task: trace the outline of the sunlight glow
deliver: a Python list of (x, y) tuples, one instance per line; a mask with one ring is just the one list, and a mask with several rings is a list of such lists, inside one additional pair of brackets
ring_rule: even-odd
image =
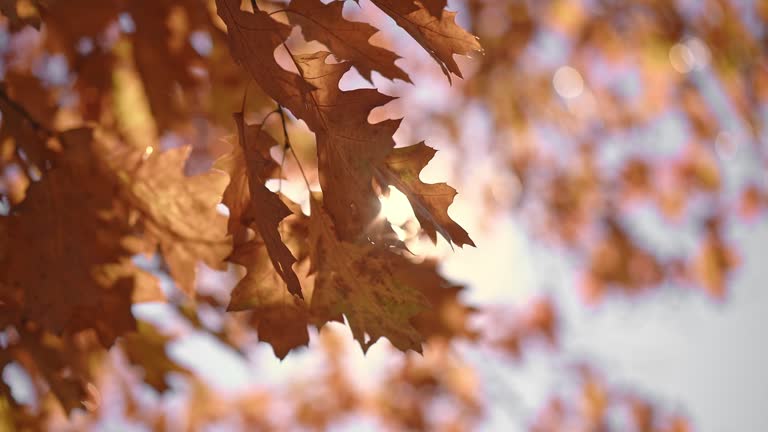
[(405, 195), (393, 186), (389, 186), (389, 197), (384, 196), (380, 197), (381, 205), (381, 211), (380, 215), (396, 226), (404, 225), (409, 220), (415, 219), (415, 215), (408, 199)]

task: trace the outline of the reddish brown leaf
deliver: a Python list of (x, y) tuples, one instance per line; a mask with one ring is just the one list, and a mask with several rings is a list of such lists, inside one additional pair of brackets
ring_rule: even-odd
[(254, 241), (250, 241), (237, 248), (229, 259), (234, 263), (244, 266), (247, 272), (232, 291), (228, 311), (252, 310), (259, 339), (271, 345), (276, 355), (282, 359), (294, 348), (307, 345), (309, 338), (307, 330), (309, 319), (307, 305), (299, 298), (286, 292), (285, 285), (271, 264), (269, 256), (264, 246)]
[(296, 55), (293, 59), (302, 76), (290, 73), (281, 68), (274, 59), (274, 51), (288, 36), (289, 28), (275, 21), (263, 12), (248, 13), (240, 10), (238, 0), (217, 0), (218, 13), (227, 25), (230, 44), (234, 55), (268, 94), (306, 123), (317, 137), (320, 182), (324, 192), (324, 205), (334, 221), (341, 238), (347, 240), (365, 240), (367, 227), (379, 214), (380, 204), (371, 184), (374, 167), (379, 165), (394, 146), (392, 136), (400, 122), (390, 120), (371, 125), (367, 120), (371, 110), (394, 99), (371, 89), (343, 91), (338, 88), (339, 79), (352, 67), (351, 63), (329, 64), (325, 60), (331, 53), (321, 52), (305, 55)]
[(408, 274), (403, 274), (408, 284), (418, 286), (422, 293), (431, 306), (417, 315), (411, 321), (414, 326), (425, 339), (441, 338), (448, 339), (456, 337), (474, 338), (476, 334), (469, 326), (469, 321), (476, 309), (463, 303), (459, 296), (466, 287), (450, 283), (439, 274), (436, 262), (427, 261), (410, 267)]
[(200, 175), (189, 177), (184, 174), (184, 166), (190, 151), (191, 147), (181, 147), (162, 152), (137, 152), (131, 149), (123, 149), (124, 155), (113, 160), (112, 167), (117, 173), (123, 197), (131, 207), (137, 210), (141, 216), (139, 221), (144, 229), (145, 238), (158, 244), (172, 276), (184, 293), (193, 296), (197, 262), (202, 261), (212, 268), (224, 269), (224, 259), (231, 251), (230, 243), (226, 238), (226, 217), (218, 213), (216, 206), (220, 201), (227, 179), (224, 173), (211, 171)]
[(380, 208), (378, 197), (371, 185), (375, 167), (382, 163), (395, 144), (392, 136), (399, 126), (400, 121), (388, 120), (373, 124), (368, 123), (367, 118), (372, 109), (383, 105), (394, 99), (373, 89), (361, 89), (349, 91), (339, 90), (338, 85), (341, 78), (351, 67), (350, 63), (332, 64), (325, 63), (329, 52), (319, 52), (314, 54), (297, 56), (297, 62), (307, 82), (317, 88), (310, 93), (311, 101), (317, 108), (318, 123), (309, 125), (316, 132), (320, 181), (323, 192), (323, 205), (332, 218), (341, 239), (347, 241), (365, 239), (368, 225), (378, 216)]
[(345, 316), (355, 338), (365, 351), (381, 337), (385, 337), (397, 348), (404, 351), (410, 349), (420, 352), (423, 337), (409, 321), (429, 306), (418, 285), (426, 281), (419, 279), (414, 280), (417, 266), (406, 259), (382, 247), (371, 244), (355, 244), (341, 240), (337, 236), (332, 220), (317, 202), (313, 200), (310, 224), (310, 256), (313, 268), (317, 273), (311, 303), (311, 309), (314, 318), (319, 320), (319, 324)]
[(76, 408), (84, 408), (91, 398), (87, 388), (89, 383), (93, 378), (92, 367), (99, 359), (100, 349), (92, 334), (70, 335), (59, 337), (44, 331), (31, 322), (19, 329), (19, 333), (10, 344), (0, 352), (0, 368), (13, 361), (22, 366), (32, 379), (37, 391), (50, 392), (67, 414)]
[(90, 129), (79, 129), (60, 134), (66, 150), (55, 158), (55, 167), (42, 180), (31, 185), (27, 199), (2, 220), (5, 228), (7, 254), (2, 261), (0, 296), (6, 319), (13, 314), (16, 320), (34, 320), (44, 328), (59, 333), (94, 326), (106, 345), (111, 344), (116, 336), (132, 328), (134, 324), (130, 311), (133, 283), (118, 283), (123, 277), (131, 277), (137, 270), (130, 261), (131, 253), (121, 242), (130, 232), (126, 220), (114, 203), (117, 184), (105, 175), (104, 166), (94, 159), (95, 147)]
[[(261, 125), (246, 125), (242, 112), (234, 115), (238, 130), (239, 146), (219, 165), (227, 170), (230, 175), (230, 185), (225, 191), (224, 204), (230, 207), (229, 233), (236, 236), (235, 248), (239, 247), (239, 238), (244, 227), (251, 227), (261, 236), (275, 270), (285, 282), (290, 293), (303, 298), (299, 281), (292, 267), (296, 260), (282, 240), (278, 229), (281, 221), (292, 213), (276, 194), (268, 190), (265, 184), (265, 174), (270, 171), (274, 163), (268, 155), (268, 151), (274, 142), (267, 134), (261, 131)], [(252, 136), (259, 141), (251, 141)]]
[(465, 230), (450, 218), (447, 211), (457, 193), (456, 190), (444, 183), (426, 184), (419, 179), (419, 174), (432, 158), (437, 151), (421, 143), (407, 147), (394, 149), (387, 157), (384, 164), (377, 171), (377, 178), (384, 186), (391, 185), (395, 187), (407, 196), (422, 227), (435, 243), (437, 231), (450, 243), (454, 243), (460, 247), (466, 244), (474, 246), (473, 242)]
[(467, 55), (473, 52), (482, 50), (477, 38), (466, 31), (455, 23), (456, 12), (445, 11), (439, 16), (430, 12), (436, 10), (434, 2), (427, 2), (429, 10), (420, 4), (401, 0), (371, 0), (377, 6), (394, 19), (396, 23), (412, 36), (435, 60), (450, 81), (450, 73), (463, 77), (458, 66), (453, 58), (453, 54)]
[(203, 61), (190, 42), (190, 35), (200, 23), (199, 10), (205, 7), (196, 1), (162, 0), (134, 0), (126, 4), (128, 11), (135, 23), (135, 30), (131, 36), (133, 60), (137, 70), (141, 76), (144, 89), (156, 124), (160, 131), (171, 128), (187, 120), (191, 107), (188, 95), (200, 82), (192, 72), (194, 66), (199, 66)]
[(40, 169), (46, 169), (45, 161), (51, 156), (46, 144), (49, 133), (51, 120), (57, 109), (54, 101), (38, 80), (31, 76), (10, 71), (5, 77), (4, 83), (0, 87), (0, 110), (3, 116), (3, 120), (0, 129), (0, 142), (4, 149), (0, 163), (4, 164), (15, 151), (22, 150), (27, 161)]
[(442, 16), (443, 12), (447, 5), (447, 0), (418, 0), (424, 7), (429, 13), (435, 17), (439, 18)]
[[(214, 168), (220, 169), (229, 175), (229, 183), (223, 194), (222, 203), (228, 207), (229, 215), (227, 233), (235, 238), (235, 244), (243, 234), (242, 232), (245, 225), (244, 216), (251, 202), (251, 196), (249, 184), (249, 170), (256, 169), (254, 175), (263, 181), (272, 177), (278, 167), (277, 163), (272, 160), (269, 154), (270, 149), (278, 144), (271, 135), (264, 131), (261, 124), (245, 124), (242, 133), (240, 130), (242, 121), (242, 113), (236, 113), (234, 117), (238, 128), (238, 144), (233, 146), (231, 151), (215, 161)], [(247, 166), (242, 143), (249, 143), (246, 147), (249, 153), (253, 152), (251, 166)]]
[(395, 61), (400, 57), (391, 51), (372, 45), (368, 41), (378, 30), (367, 23), (346, 21), (342, 15), (344, 2), (332, 2), (324, 5), (320, 0), (292, 0), (287, 10), (289, 19), (293, 22), (299, 24), (306, 39), (318, 41), (326, 45), (337, 59), (350, 61), (368, 81), (372, 80), (371, 75), (373, 71), (379, 72), (385, 77), (391, 79), (399, 79), (410, 82), (408, 75), (401, 69), (395, 65)]
[[(274, 20), (267, 13), (258, 10), (252, 13), (240, 9), (241, 0), (216, 0), (217, 12), (227, 27), (227, 35), (232, 57), (246, 69), (262, 89), (271, 97), (286, 107), (299, 118), (307, 118), (307, 109), (304, 104), (306, 93), (312, 89), (299, 75), (286, 71), (275, 60), (274, 51), (285, 42), (290, 33), (290, 27)], [(302, 103), (289, 103), (290, 99)]]

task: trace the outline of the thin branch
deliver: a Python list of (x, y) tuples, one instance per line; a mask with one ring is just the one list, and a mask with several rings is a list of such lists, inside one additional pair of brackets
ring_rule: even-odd
[[(287, 44), (283, 41), (282, 45), (288, 53), (290, 58), (297, 70), (301, 78), (306, 82), (307, 82), (304, 72), (302, 68), (297, 61)], [(314, 92), (309, 92), (309, 95), (313, 102), (319, 118), (323, 125), (326, 130), (328, 129), (325, 118), (322, 111), (319, 107), (318, 101), (316, 100)]]
[[(28, 111), (19, 103), (10, 97), (6, 92), (4, 86), (0, 85), (0, 105), (4, 105), (21, 117), (23, 122), (26, 122), (38, 136), (43, 136), (46, 138), (58, 137), (57, 133), (46, 127), (40, 122)], [(33, 168), (22, 153), (21, 143), (16, 143), (14, 151), (16, 157), (15, 161), (21, 168), (24, 173), (29, 177), (33, 177)], [(2, 122), (7, 122), (10, 115), (5, 115)], [(43, 144), (43, 150), (46, 148)]]
[(27, 121), (35, 132), (44, 134), (48, 137), (53, 137), (57, 135), (55, 132), (45, 126), (34, 118), (24, 107), (14, 100), (6, 93), (4, 88), (0, 85), (0, 99), (18, 114)]
[(278, 179), (279, 183), (278, 190), (280, 190), (282, 183), (282, 171), (285, 160), (286, 154), (289, 150), (292, 151), (293, 155), (309, 193), (311, 193), (309, 182), (302, 165), (296, 153), (291, 145), (286, 123), (284, 110), (282, 106), (278, 104), (277, 110), (279, 111), (284, 134), (283, 152), (280, 167), (280, 173)]
[(289, 136), (287, 130), (285, 115), (282, 105), (278, 105), (277, 111), (279, 111), (283, 130), (284, 134), (284, 150), (291, 147)]
[(270, 117), (274, 114), (280, 113), (280, 110), (276, 108), (265, 115), (262, 119), (261, 124), (264, 125), (269, 118)]

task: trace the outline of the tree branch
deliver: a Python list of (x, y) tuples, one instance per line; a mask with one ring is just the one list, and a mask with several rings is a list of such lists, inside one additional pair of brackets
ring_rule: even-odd
[(9, 107), (26, 120), (35, 132), (43, 134), (49, 137), (53, 137), (57, 135), (55, 132), (48, 128), (38, 121), (21, 105), (8, 95), (3, 86), (0, 86), (0, 99)]
[(310, 185), (309, 184), (308, 179), (295, 151), (291, 145), (287, 129), (284, 110), (282, 105), (278, 104), (277, 110), (280, 114), (281, 121), (284, 134), (284, 138), (282, 160), (280, 165), (279, 186), (280, 188), (282, 184), (282, 172), (283, 166), (285, 159), (286, 154), (289, 150), (292, 151), (298, 167), (305, 183), (308, 191), (311, 193)]

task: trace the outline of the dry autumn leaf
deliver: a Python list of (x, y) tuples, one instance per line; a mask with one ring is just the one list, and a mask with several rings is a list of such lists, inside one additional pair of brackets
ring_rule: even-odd
[[(367, 25), (343, 22), (340, 3), (324, 5), (306, 1), (293, 1), (287, 11), (292, 23), (300, 24), (306, 36), (324, 42), (338, 58), (349, 58), (350, 62), (328, 63), (331, 53), (295, 54), (286, 49), (288, 55), (298, 70), (298, 74), (289, 73), (278, 65), (273, 53), (287, 40), (289, 28), (257, 9), (252, 12), (242, 11), (236, 1), (218, 0), (218, 13), (226, 25), (233, 55), (250, 73), (263, 90), (297, 117), (305, 121), (316, 137), (320, 183), (323, 193), (322, 205), (314, 201), (310, 227), (310, 260), (317, 273), (310, 308), (312, 319), (318, 324), (346, 316), (358, 341), (366, 348), (383, 335), (399, 348), (420, 350), (421, 336), (410, 326), (409, 319), (426, 306), (418, 288), (389, 281), (403, 275), (411, 265), (408, 260), (369, 242), (380, 237), (372, 228), (381, 207), (372, 182), (379, 168), (386, 172), (388, 182), (397, 182), (400, 175), (420, 170), (428, 160), (414, 162), (418, 166), (386, 168), (386, 158), (395, 146), (392, 137), (400, 122), (392, 120), (372, 124), (367, 121), (370, 111), (393, 100), (373, 89), (339, 90), (339, 83), (343, 75), (354, 65), (364, 73), (373, 66), (369, 58), (360, 56), (360, 49), (367, 49), (367, 40), (375, 30)], [(233, 292), (231, 307), (261, 307), (266, 304), (278, 304), (281, 313), (297, 316), (305, 312), (291, 300), (283, 298), (267, 283), (270, 272), (263, 267), (264, 251), (256, 244), (246, 244), (248, 249), (236, 250), (233, 257), (248, 268), (245, 278)], [(466, 233), (447, 216), (447, 207), (454, 196), (449, 193), (439, 198), (425, 198), (424, 194), (446, 185), (428, 186), (408, 178), (402, 185), (413, 187), (410, 198), (424, 209), (419, 211), (420, 217), (438, 219), (426, 229), (439, 230), (458, 244), (472, 243)], [(243, 197), (244, 185), (241, 179), (233, 178), (231, 200), (236, 217), (242, 219)], [(322, 26), (344, 29), (350, 28), (365, 29), (359, 39), (320, 32)], [(281, 353), (305, 340), (306, 328), (298, 325), (294, 338), (281, 347), (273, 345)], [(354, 300), (345, 299), (346, 290), (356, 280), (363, 286), (354, 292)], [(288, 212), (271, 212), (277, 218), (270, 223), (274, 228)], [(355, 274), (345, 275), (343, 271), (355, 262), (359, 264)], [(263, 310), (265, 318), (258, 323), (271, 323), (270, 313)], [(376, 298), (387, 299), (384, 306), (374, 306)], [(368, 263), (375, 268), (363, 270), (363, 263)], [(277, 259), (275, 251), (270, 251), (271, 260)], [(242, 137), (249, 134), (240, 126)], [(286, 268), (282, 263), (274, 268)], [(331, 253), (328, 248), (339, 250)]]
[(168, 389), (165, 375), (172, 373), (191, 374), (188, 369), (178, 364), (167, 355), (167, 345), (173, 338), (163, 335), (151, 323), (141, 321), (137, 323), (138, 331), (125, 337), (121, 342), (120, 346), (131, 363), (141, 367), (144, 372), (144, 381), (160, 393)]
[(138, 221), (148, 242), (158, 245), (163, 257), (180, 289), (187, 295), (193, 295), (197, 264), (200, 260), (215, 270), (224, 268), (223, 260), (232, 249), (226, 237), (226, 217), (219, 213), (216, 207), (220, 200), (228, 178), (224, 173), (213, 171), (190, 177), (184, 175), (184, 167), (191, 149), (187, 147), (179, 147), (164, 152), (123, 150), (123, 154), (111, 161), (113, 169), (117, 172), (123, 197), (131, 208), (139, 214)]
[(380, 164), (395, 145), (392, 136), (399, 126), (399, 121), (389, 120), (371, 125), (367, 119), (371, 110), (394, 99), (373, 89), (340, 90), (338, 86), (342, 77), (352, 66), (350, 62), (334, 64), (327, 63), (328, 52), (290, 56), (300, 75), (287, 72), (277, 64), (273, 52), (288, 37), (288, 27), (275, 21), (262, 11), (251, 13), (241, 11), (236, 1), (218, 0), (219, 14), (228, 26), (228, 34), (234, 57), (243, 64), (263, 90), (299, 118), (305, 121), (311, 130), (316, 134), (320, 182), (324, 192), (324, 206), (336, 224), (340, 238), (357, 242), (367, 237), (366, 228), (379, 214), (380, 203), (371, 183), (374, 168)]
[(408, 75), (401, 69), (395, 65), (395, 61), (400, 57), (386, 49), (372, 45), (369, 40), (378, 30), (367, 23), (346, 21), (342, 15), (344, 3), (339, 1), (324, 4), (319, 0), (292, 0), (286, 11), (290, 20), (300, 25), (306, 40), (316, 40), (325, 44), (338, 59), (350, 61), (367, 81), (372, 81), (371, 74), (375, 70), (385, 77), (391, 79), (399, 79), (410, 82)]
[(426, 184), (419, 179), (419, 174), (433, 157), (436, 151), (422, 143), (406, 147), (394, 149), (387, 157), (384, 164), (377, 170), (377, 180), (384, 186), (392, 185), (405, 194), (412, 206), (417, 219), (432, 241), (436, 243), (436, 233), (440, 233), (449, 243), (453, 243), (460, 247), (466, 244), (476, 246), (465, 230), (450, 218), (447, 211), (457, 193), (456, 190), (444, 183)]
[[(242, 113), (235, 113), (235, 121), (238, 127), (239, 145), (218, 165), (230, 174), (230, 184), (225, 191), (223, 203), (230, 208), (229, 234), (235, 236), (235, 249), (241, 247), (240, 240), (242, 228), (249, 227), (255, 230), (269, 253), (269, 257), (275, 270), (285, 282), (290, 293), (303, 299), (300, 283), (292, 267), (296, 259), (282, 240), (278, 229), (281, 221), (292, 213), (281, 200), (278, 195), (268, 190), (265, 185), (267, 174), (274, 164), (269, 155), (269, 150), (274, 142), (261, 129), (261, 125), (250, 125), (246, 124)], [(256, 243), (257, 239), (249, 242)]]
[(424, 7), (424, 8), (428, 10), (430, 14), (439, 19), (442, 16), (443, 12), (447, 5), (447, 0), (418, 0)]
[[(238, 134), (238, 143), (232, 145), (232, 150), (217, 160), (214, 164), (214, 168), (220, 169), (229, 175), (229, 182), (223, 194), (222, 203), (227, 206), (229, 213), (227, 232), (233, 237), (236, 244), (244, 237), (243, 228), (247, 226), (245, 215), (251, 205), (250, 178), (254, 176), (254, 181), (263, 186), (265, 181), (277, 175), (278, 164), (270, 158), (270, 149), (279, 144), (263, 128), (263, 124), (246, 124), (242, 113), (236, 113), (234, 117)], [(246, 158), (246, 151), (251, 154), (247, 162)], [(279, 213), (291, 214), (281, 209)]]
[[(379, 202), (371, 186), (372, 169), (395, 144), (391, 137), (397, 127), (397, 122), (383, 122), (372, 126), (366, 121), (369, 111), (392, 100), (374, 90), (364, 89), (345, 92), (338, 89), (338, 83), (344, 73), (352, 66), (348, 63), (328, 64), (324, 62), (329, 53), (320, 53), (292, 57), (301, 75), (290, 73), (281, 68), (275, 60), (273, 52), (288, 37), (289, 27), (279, 23), (262, 11), (249, 13), (239, 9), (239, 1), (217, 0), (218, 12), (228, 27), (228, 36), (234, 57), (241, 62), (264, 91), (299, 118), (305, 121), (317, 136), (321, 185), (326, 193), (325, 204), (338, 226), (343, 239), (357, 239), (365, 235), (363, 228), (378, 215)], [(351, 158), (349, 152), (359, 152), (360, 156)]]
[(386, 13), (433, 57), (450, 81), (452, 73), (463, 79), (462, 73), (453, 57), (455, 54), (462, 55), (467, 55), (475, 51), (483, 51), (477, 38), (459, 26), (455, 22), (456, 12), (445, 11), (439, 16), (433, 13), (437, 10), (437, 1), (426, 2), (426, 7), (419, 2), (414, 2), (406, 0), (371, 0)]
[(79, 330), (90, 325), (96, 328), (106, 345), (111, 344), (116, 336), (134, 328), (134, 322), (130, 310), (133, 285), (131, 280), (123, 282), (122, 278), (131, 278), (136, 269), (130, 260), (131, 252), (121, 241), (131, 233), (126, 217), (115, 204), (115, 192), (119, 185), (105, 177), (105, 167), (92, 157), (95, 146), (90, 129), (80, 129), (61, 133), (65, 151), (54, 159), (55, 166), (42, 180), (31, 185), (26, 200), (2, 220), (8, 251), (2, 262), (2, 280), (0, 291), (5, 324), (31, 319), (46, 329), (56, 333)]
[(248, 271), (233, 289), (227, 310), (232, 311), (250, 310), (254, 313), (253, 320), (260, 340), (271, 345), (276, 355), (282, 359), (294, 348), (307, 345), (309, 341), (307, 327), (310, 323), (308, 308), (305, 302), (298, 297), (287, 292), (285, 285), (271, 264), (268, 253), (264, 245), (251, 241), (237, 248), (229, 258), (231, 262), (244, 266)]
[(386, 337), (397, 349), (421, 351), (422, 336), (409, 321), (429, 305), (420, 290), (418, 284), (432, 281), (413, 280), (415, 266), (405, 258), (382, 247), (371, 244), (356, 244), (340, 240), (336, 233), (332, 220), (317, 202), (313, 201), (310, 225), (310, 253), (313, 269), (317, 273), (311, 303), (311, 309), (315, 318), (321, 323), (346, 317), (355, 338), (365, 351), (381, 337)]
[(351, 67), (351, 63), (327, 64), (328, 51), (313, 54), (296, 56), (296, 61), (306, 81), (315, 88), (308, 95), (316, 109), (317, 123), (308, 123), (316, 135), (320, 184), (323, 190), (323, 206), (332, 218), (341, 239), (348, 241), (361, 241), (368, 236), (366, 229), (378, 215), (380, 208), (378, 196), (371, 186), (375, 168), (381, 165), (395, 144), (392, 137), (401, 122), (394, 120), (386, 120), (372, 125), (367, 121), (370, 111), (395, 99), (372, 89), (360, 89), (349, 91), (340, 90), (338, 84), (342, 77)]
[[(4, 165), (13, 158), (22, 159), (40, 169), (46, 169), (46, 161), (50, 156), (47, 145), (48, 133), (48, 125), (41, 122), (38, 117), (48, 119), (55, 113), (55, 106), (49, 95), (36, 79), (9, 71), (0, 89), (0, 109), (5, 119), (0, 127), (0, 144), (2, 150), (0, 164)], [(26, 98), (24, 104), (15, 101), (22, 95)], [(19, 157), (19, 151), (23, 152), (24, 158)]]

